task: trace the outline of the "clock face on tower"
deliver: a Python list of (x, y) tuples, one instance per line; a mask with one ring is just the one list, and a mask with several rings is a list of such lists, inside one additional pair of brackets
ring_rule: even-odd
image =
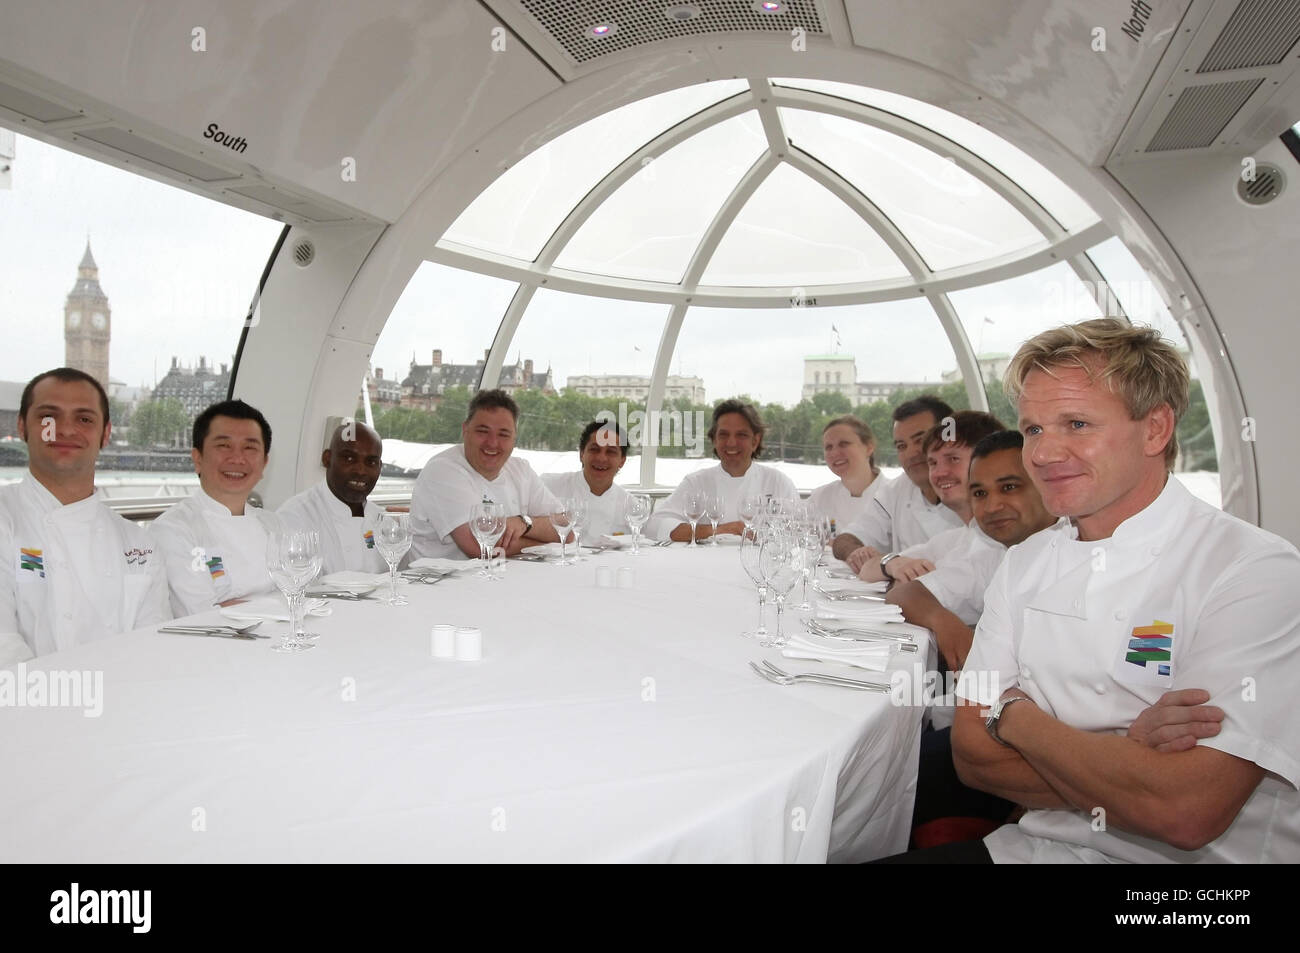
[(97, 311), (92, 314), (91, 323), (96, 330), (102, 330), (106, 327), (107, 321), (106, 316), (101, 312)]
[(81, 321), (81, 312), (76, 310), (69, 312), (68, 319), (68, 323), (69, 327), (75, 329), (80, 327)]

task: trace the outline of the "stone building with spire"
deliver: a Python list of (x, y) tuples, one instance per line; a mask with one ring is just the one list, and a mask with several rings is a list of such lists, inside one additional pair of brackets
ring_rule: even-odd
[(110, 385), (109, 370), (109, 356), (111, 329), (111, 311), (108, 300), (99, 283), (97, 265), (93, 257), (88, 237), (84, 254), (78, 267), (78, 278), (65, 303), (65, 366), (84, 371), (92, 376), (108, 391)]

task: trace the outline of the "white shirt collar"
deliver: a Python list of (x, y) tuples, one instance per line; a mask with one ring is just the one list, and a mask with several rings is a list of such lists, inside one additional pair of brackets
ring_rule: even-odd
[[(1144, 545), (1153, 537), (1165, 538), (1182, 520), (1192, 495), (1171, 474), (1160, 494), (1145, 508), (1122, 522), (1107, 540), (1079, 541), (1077, 526), (1071, 523), (1061, 527), (1069, 541), (1094, 550), (1093, 555), (1084, 554), (1079, 564), (1064, 573), (1051, 585), (1035, 594), (1026, 602), (1029, 608), (1083, 619), (1087, 619), (1087, 588), (1094, 571), (1097, 550), (1127, 549)], [(1059, 549), (1060, 539), (1054, 539), (1050, 545)]]
[[(235, 518), (227, 506), (209, 495), (200, 485), (192, 496), (194, 504), (202, 510), (215, 515), (223, 515), (229, 518)], [(244, 515), (251, 515), (257, 508), (252, 506), (245, 500)]]
[(53, 513), (66, 514), (70, 518), (87, 518), (95, 512), (97, 505), (103, 502), (104, 496), (97, 486), (90, 496), (70, 504), (63, 504), (38, 480), (29, 472), (22, 481), (28, 487), (28, 493), (39, 508), (41, 512), (48, 515)]

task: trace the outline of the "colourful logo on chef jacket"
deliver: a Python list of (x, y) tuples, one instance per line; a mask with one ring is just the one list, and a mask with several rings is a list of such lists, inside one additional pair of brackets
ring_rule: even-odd
[(206, 560), (206, 565), (210, 574), (213, 579), (222, 578), (225, 574), (224, 567), (221, 556), (216, 556)]
[(1155, 619), (1151, 625), (1134, 627), (1124, 660), (1145, 669), (1153, 669), (1158, 675), (1167, 676), (1171, 673), (1172, 646), (1174, 631), (1174, 624)]
[(38, 573), (40, 577), (44, 578), (43, 555), (43, 551), (39, 549), (20, 547), (20, 569)]
[(366, 530), (363, 535), (367, 549), (374, 549), (374, 534), (373, 530)]

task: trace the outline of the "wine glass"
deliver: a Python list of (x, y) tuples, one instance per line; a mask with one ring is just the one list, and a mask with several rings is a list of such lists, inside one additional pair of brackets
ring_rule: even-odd
[(787, 641), (782, 626), (785, 601), (799, 576), (801, 559), (796, 537), (787, 532), (773, 532), (763, 541), (759, 556), (759, 566), (764, 578), (776, 601), (776, 632), (770, 641), (759, 642), (765, 646), (783, 647)]
[(310, 580), (320, 568), (319, 545), (315, 531), (271, 532), (268, 537), (266, 552), (267, 569), (271, 579), (286, 598), (290, 615), (289, 630), (281, 641), (272, 646), (274, 651), (288, 653), (308, 650), (315, 647), (304, 638), (301, 630), (302, 594)]
[(550, 514), (551, 522), (559, 537), (562, 549), (559, 565), (563, 567), (567, 562), (567, 541), (568, 532), (572, 522), (572, 515), (568, 508), (568, 500), (563, 501), (557, 501), (557, 505)]
[(571, 517), (571, 527), (575, 542), (575, 555), (571, 561), (574, 565), (583, 558), (581, 552), (581, 538), (588, 525), (589, 517), (589, 510), (588, 505), (585, 501), (575, 498), (565, 500), (565, 505)]
[(650, 498), (644, 494), (629, 494), (625, 503), (624, 516), (633, 533), (633, 545), (629, 555), (640, 555), (639, 548), (639, 537), (641, 529), (649, 519), (651, 510)]
[(704, 494), (688, 494), (684, 502), (684, 514), (691, 526), (691, 535), (690, 546), (698, 545), (696, 538), (696, 526), (706, 511), (706, 502)]
[(398, 593), (396, 583), (398, 564), (410, 549), (412, 542), (409, 520), (409, 514), (385, 512), (379, 522), (375, 530), (375, 540), (376, 548), (388, 564), (390, 571), (390, 594), (387, 604), (391, 606), (405, 606), (409, 601)]
[(739, 513), (742, 521), (747, 529), (754, 526), (762, 511), (764, 498), (756, 494), (745, 495), (741, 502)]
[(817, 520), (801, 524), (797, 538), (799, 546), (802, 582), (802, 601), (796, 608), (803, 610), (810, 610), (812, 606), (808, 598), (808, 586), (822, 552), (822, 537), (817, 527)]
[(705, 500), (706, 513), (711, 525), (711, 545), (717, 547), (717, 527), (725, 512), (725, 499), (721, 493), (708, 494)]
[(754, 637), (762, 643), (766, 641), (767, 633), (764, 618), (768, 589), (760, 567), (759, 558), (762, 542), (762, 535), (757, 527), (747, 526), (742, 534), (740, 548), (741, 565), (756, 587), (758, 595), (758, 625), (754, 632), (743, 632), (742, 637)]
[(472, 506), (469, 523), (471, 531), (480, 546), (481, 567), (478, 573), (479, 578), (494, 578), (489, 565), (491, 553), (497, 542), (504, 534), (506, 526), (506, 519), (504, 511), (504, 505), (488, 501), (482, 501)]

